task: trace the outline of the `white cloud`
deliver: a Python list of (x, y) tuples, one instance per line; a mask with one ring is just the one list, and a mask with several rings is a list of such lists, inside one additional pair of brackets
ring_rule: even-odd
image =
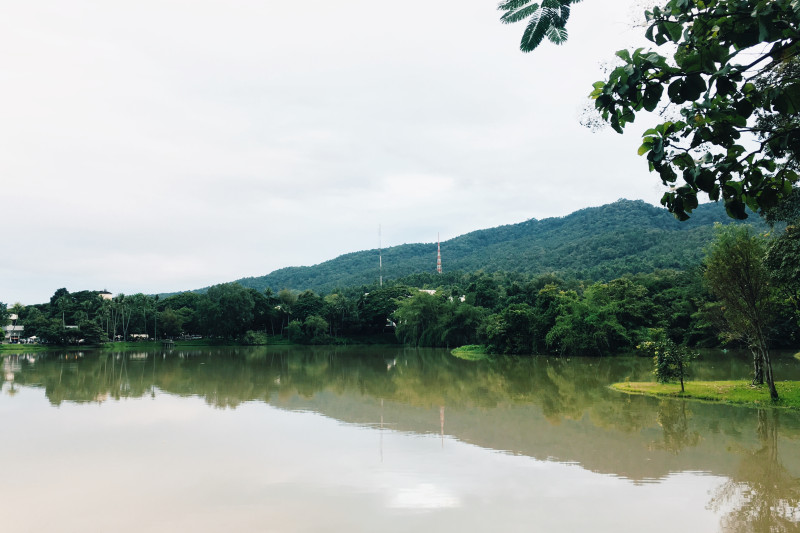
[(384, 7), (362, 0), (292, 3), (163, 0), (113, 2), (38, 0), (7, 5), (0, 26), (0, 164), (4, 222), (20, 244), (0, 261), (0, 301), (33, 303), (47, 300), (56, 288), (154, 292), (194, 288), (293, 265), (318, 263), (342, 253), (375, 247), (377, 224), (384, 224), (387, 245), (451, 238), (475, 229), (557, 215), (625, 197), (658, 201), (659, 185), (635, 153), (638, 134), (592, 133), (578, 125), (577, 116), (593, 81), (603, 76), (598, 65), (642, 31), (629, 28), (629, 0), (582, 3), (573, 10), (568, 44), (525, 55), (516, 50), (523, 26), (501, 26), (494, 4), (476, 0), (411, 1)]

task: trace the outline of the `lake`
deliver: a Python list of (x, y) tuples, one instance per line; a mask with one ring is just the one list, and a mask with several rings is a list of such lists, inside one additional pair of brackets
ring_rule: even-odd
[[(3, 482), (0, 486), (3, 531), (24, 532), (398, 531), (569, 531), (624, 532), (797, 531), (800, 527), (800, 412), (760, 409), (623, 395), (607, 388), (611, 382), (651, 380), (652, 362), (645, 358), (510, 358), (473, 362), (452, 357), (447, 351), (385, 347), (328, 348), (262, 347), (110, 352), (71, 352), (4, 356), (1, 383)], [(695, 379), (741, 379), (750, 374), (747, 354), (704, 355), (691, 369)], [(776, 379), (800, 379), (800, 363), (788, 354), (774, 354)]]

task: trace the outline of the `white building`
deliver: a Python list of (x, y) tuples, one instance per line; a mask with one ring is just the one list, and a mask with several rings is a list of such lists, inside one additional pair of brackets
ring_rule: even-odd
[(19, 342), (24, 332), (24, 326), (20, 325), (10, 325), (2, 327), (5, 333), (5, 342), (15, 343)]

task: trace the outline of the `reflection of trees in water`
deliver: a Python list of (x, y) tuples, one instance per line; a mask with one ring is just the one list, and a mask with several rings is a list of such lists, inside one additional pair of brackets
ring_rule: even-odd
[(447, 405), (459, 408), (493, 408), (504, 405), (521, 404), (539, 404), (546, 418), (553, 424), (565, 419), (578, 420), (588, 413), (602, 425), (622, 426), (635, 430), (644, 424), (636, 409), (630, 409), (622, 402), (605, 402), (613, 393), (605, 387), (621, 373), (637, 372), (641, 361), (616, 359), (596, 360), (588, 363), (548, 358), (506, 358), (480, 363), (463, 361), (442, 350), (365, 349), (361, 350), (325, 348), (297, 349), (270, 348), (250, 349), (211, 349), (192, 351), (175, 351), (166, 356), (159, 351), (147, 353), (101, 353), (67, 361), (57, 357), (42, 358), (35, 364), (21, 366), (16, 379), (18, 383), (43, 387), (48, 398), (55, 406), (63, 402), (101, 402), (107, 399), (153, 395), (157, 389), (173, 394), (199, 396), (215, 407), (235, 407), (246, 401), (271, 401), (276, 398), (285, 400), (295, 395), (310, 398), (323, 391), (371, 396), (418, 407), (431, 408)]
[(21, 374), (26, 383), (32, 383), (44, 387), (46, 396), (53, 405), (60, 405), (63, 401), (84, 402), (102, 402), (109, 398), (118, 399), (126, 397), (140, 397), (151, 388), (151, 379), (129, 373), (131, 355), (135, 356), (140, 354), (103, 354), (96, 357), (86, 358), (78, 357), (62, 360), (49, 360), (44, 357)]
[(657, 421), (662, 430), (662, 440), (654, 442), (651, 446), (652, 449), (664, 450), (677, 455), (684, 448), (697, 446), (701, 437), (697, 431), (690, 431), (689, 424), (690, 412), (687, 407), (687, 400), (679, 400), (667, 399), (660, 401), (657, 416)]
[[(648, 397), (623, 395), (609, 389), (607, 384), (630, 377), (633, 381), (651, 373), (651, 361), (641, 358), (572, 359), (503, 357), (490, 361), (471, 362), (452, 357), (445, 350), (388, 348), (261, 347), (236, 349), (214, 348), (141, 353), (98, 353), (67, 360), (56, 356), (40, 357), (35, 364), (22, 362), (14, 371), (14, 385), (42, 388), (54, 406), (66, 402), (99, 402), (122, 397), (138, 398), (163, 394), (198, 397), (216, 408), (235, 408), (245, 402), (261, 402), (287, 409), (311, 409), (345, 422), (371, 424), (383, 414), (383, 401), (393, 427), (422, 433), (447, 431), (461, 440), (492, 449), (509, 450), (539, 458), (578, 462), (590, 469), (637, 479), (653, 479), (681, 470), (706, 470), (728, 476), (738, 460), (724, 447), (728, 440), (747, 440), (753, 420), (731, 407), (687, 404), (677, 400), (661, 402)], [(787, 413), (781, 430), (783, 439), (800, 435), (800, 420)]]
[(723, 518), (721, 522), (722, 530), (728, 532), (773, 532), (777, 533), (800, 531), (800, 479), (792, 476), (780, 461), (778, 446), (779, 410), (759, 410), (757, 433), (760, 445), (757, 450), (740, 449), (741, 461), (733, 477), (714, 491), (709, 508), (718, 511), (733, 507)]

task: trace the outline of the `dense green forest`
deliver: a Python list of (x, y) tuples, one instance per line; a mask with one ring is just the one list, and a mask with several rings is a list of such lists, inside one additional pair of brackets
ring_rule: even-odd
[[(512, 272), (533, 275), (555, 273), (564, 278), (597, 281), (607, 281), (626, 274), (648, 273), (660, 269), (687, 269), (699, 264), (705, 246), (713, 239), (713, 223), (732, 223), (723, 206), (717, 203), (700, 205), (689, 220), (680, 222), (666, 210), (641, 201), (620, 200), (610, 204), (580, 210), (564, 217), (528, 221), (469, 233), (441, 243), (444, 271), (483, 272)], [(283, 288), (329, 292), (337, 288), (367, 285), (378, 280), (378, 249), (373, 249), (344, 255), (314, 266), (282, 268), (265, 276), (237, 279), (241, 285), (259, 290), (270, 289), (277, 291)], [(384, 279), (399, 279), (416, 273), (433, 272), (436, 266), (436, 244), (406, 244), (382, 250)], [(762, 232), (767, 227), (759, 217), (751, 216), (748, 222)]]
[[(187, 292), (162, 299), (140, 294), (103, 300), (96, 291), (69, 292), (60, 288), (46, 304), (12, 307), (27, 336), (36, 335), (42, 341), (61, 344), (102, 342), (107, 339), (128, 340), (140, 335), (174, 338), (197, 335), (252, 344), (266, 343), (266, 335), (283, 336), (297, 343), (328, 344), (359, 342), (402, 342), (409, 345), (450, 347), (481, 343), (494, 353), (603, 355), (629, 351), (658, 331), (691, 346), (716, 346), (725, 340), (720, 304), (705, 288), (699, 269), (687, 271), (665, 270), (621, 277), (607, 282), (566, 281), (553, 275), (533, 276), (516, 273), (476, 273), (420, 274), (379, 286), (371, 285), (321, 295), (311, 291), (258, 291), (233, 283), (218, 285), (201, 294)], [(800, 339), (795, 307), (788, 299), (779, 301), (781, 319), (772, 328), (773, 345), (796, 345)], [(730, 345), (741, 345), (740, 339), (729, 338)]]
[[(754, 248), (767, 256), (755, 259), (773, 274), (766, 297), (764, 330), (772, 346), (796, 346), (800, 340), (795, 225), (774, 229), (772, 238), (758, 236), (755, 229), (769, 228), (759, 219), (743, 227), (710, 223), (725, 212), (704, 205), (692, 224), (676, 222), (662, 211), (641, 202), (620, 201), (606, 206), (580, 211), (568, 217), (480, 231), (449, 242), (448, 250), (457, 250), (479, 242), (468, 259), (515, 256), (512, 245), (535, 240), (555, 251), (547, 264), (573, 265), (572, 269), (536, 272), (544, 267), (532, 265), (530, 271), (485, 269), (413, 273), (379, 283), (344, 285), (332, 290), (255, 289), (236, 282), (217, 285), (202, 291), (161, 296), (119, 294), (108, 300), (96, 291), (69, 292), (65, 287), (56, 291), (47, 304), (0, 306), (0, 320), (12, 314), (25, 329), (24, 336), (55, 344), (98, 343), (113, 339), (205, 337), (248, 344), (265, 344), (269, 336), (306, 344), (341, 344), (357, 342), (399, 342), (414, 346), (449, 347), (481, 343), (489, 352), (516, 354), (603, 355), (631, 351), (642, 342), (665, 337), (678, 344), (692, 346), (746, 346), (750, 344), (744, 324), (731, 313), (731, 304), (708, 284), (708, 263), (702, 263), (706, 242), (716, 242), (731, 229), (744, 240), (761, 243)], [(343, 257), (367, 261), (371, 254), (364, 252)], [(325, 264), (335, 266), (341, 258)]]

